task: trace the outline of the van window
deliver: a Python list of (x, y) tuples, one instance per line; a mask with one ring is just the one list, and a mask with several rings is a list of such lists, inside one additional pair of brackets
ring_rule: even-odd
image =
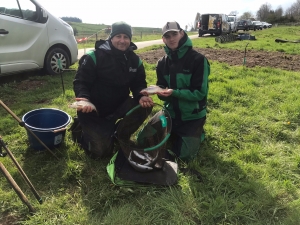
[(13, 16), (20, 16), (20, 11), (18, 6), (17, 1), (13, 0), (15, 1), (6, 1), (1, 3), (0, 12), (2, 14)]
[(37, 18), (37, 13), (36, 6), (31, 2), (27, 0), (19, 0), (19, 4), (18, 6), (18, 2), (16, 0), (12, 1), (6, 1), (0, 5), (0, 14), (4, 14), (8, 16), (18, 17), (19, 18), (32, 21), (36, 21), (38, 17)]
[(228, 17), (229, 21), (230, 22), (234, 22), (234, 17)]

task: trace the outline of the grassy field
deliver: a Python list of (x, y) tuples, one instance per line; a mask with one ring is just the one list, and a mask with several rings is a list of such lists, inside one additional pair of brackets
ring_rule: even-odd
[[(215, 36), (206, 36), (199, 38), (193, 39), (193, 46), (196, 47), (203, 48), (226, 49), (233, 49), (244, 50), (247, 43), (247, 50), (274, 51), (279, 52), (284, 52), (288, 54), (300, 54), (300, 44), (290, 43), (292, 42), (282, 43), (276, 43), (274, 39), (293, 40), (291, 41), (299, 40), (300, 32), (300, 28), (296, 26), (290, 27), (281, 26), (279, 27), (275, 27), (270, 29), (266, 29), (257, 31), (252, 31), (245, 32), (239, 31), (236, 35), (243, 33), (248, 33), (251, 35), (255, 36), (256, 40), (247, 40), (231, 42), (224, 43), (220, 43), (215, 41)], [(152, 49), (157, 49), (162, 47), (160, 46), (153, 46), (137, 50), (137, 52), (141, 52), (148, 51)], [(189, 32), (188, 35), (195, 35), (195, 32)], [(158, 36), (154, 39), (162, 38)]]
[[(214, 38), (205, 38), (202, 41), (201, 38), (194, 40), (194, 46), (204, 48), (226, 48), (244, 50), (246, 43), (250, 43), (247, 48), (249, 50), (254, 49), (264, 51), (273, 51), (284, 52), (290, 54), (300, 54), (300, 44), (290, 43), (275, 43), (275, 39), (291, 40), (296, 41), (294, 40), (299, 40), (300, 34), (300, 28), (296, 26), (292, 27), (279, 26), (281, 27), (276, 27), (269, 29), (260, 30), (247, 32), (254, 36), (258, 40), (250, 41), (238, 41), (225, 43), (221, 43), (215, 42)], [(241, 33), (241, 31), (238, 32)]]
[[(105, 33), (105, 29), (109, 27), (111, 27), (111, 25), (97, 24), (90, 24), (82, 23), (70, 22), (69, 24), (75, 29), (78, 31), (78, 37), (80, 37), (89, 36), (98, 32), (100, 32)], [(136, 35), (140, 35), (140, 33), (151, 34), (159, 33), (161, 32), (161, 28), (152, 28), (136, 27), (132, 27), (133, 34)]]
[[(178, 173), (178, 185), (165, 188), (151, 186), (142, 188), (136, 187), (122, 187), (114, 186), (109, 179), (106, 170), (109, 159), (94, 161), (87, 158), (79, 147), (72, 142), (69, 130), (60, 149), (54, 149), (59, 161), (46, 151), (38, 152), (30, 148), (26, 132), (10, 114), (0, 107), (0, 134), (10, 150), (14, 155), (43, 199), (43, 204), (38, 203), (9, 157), (0, 158), (0, 162), (6, 167), (36, 210), (32, 217), (28, 212), (27, 207), (23, 204), (4, 177), (0, 175), (0, 224), (18, 224), (31, 225), (42, 224), (77, 225), (122, 224), (130, 225), (149, 224), (196, 224), (220, 225), (239, 224), (264, 225), (269, 224), (298, 225), (300, 220), (300, 128), (300, 100), (299, 96), (300, 76), (299, 72), (292, 72), (270, 68), (250, 68), (239, 66), (232, 67), (212, 60), (209, 89), (207, 122), (205, 126), (206, 138), (202, 144), (198, 157), (190, 163), (181, 165), (201, 172), (203, 181), (198, 180), (194, 175)], [(68, 104), (74, 101), (72, 86), (74, 72), (64, 73), (65, 94), (63, 94), (60, 76), (32, 76), (24, 89), (24, 83), (12, 82), (1, 85), (0, 92), (1, 100), (20, 118), (28, 111), (41, 108), (57, 108), (63, 110), (72, 116), (76, 114), (75, 110), (68, 108)], [(252, 42), (250, 48), (268, 51), (278, 51), (278, 45), (272, 40), (276, 38), (296, 40), (299, 36), (299, 27), (283, 33), (283, 27), (255, 32), (258, 41)], [(192, 40), (195, 46), (211, 48), (243, 48), (239, 42), (222, 44), (216, 43), (211, 37)], [(145, 64), (148, 84), (154, 84), (155, 80), (155, 64)], [(299, 47), (294, 44), (295, 51), (288, 43), (280, 46), (281, 51), (300, 55)], [(30, 82), (35, 83), (37, 88), (30, 88)], [(154, 101), (160, 103), (155, 95)]]
[[(110, 25), (98, 24), (89, 24), (72, 22), (70, 25), (79, 32), (78, 33), (75, 38), (78, 40), (82, 38), (88, 37), (87, 41), (78, 42), (78, 47), (81, 48), (87, 48), (94, 47), (94, 45), (95, 41), (101, 39), (105, 39), (109, 36), (110, 30), (106, 29), (111, 26)], [(136, 27), (132, 27), (133, 36), (132, 41), (134, 42), (151, 40), (160, 39), (161, 37), (161, 28), (152, 28)]]

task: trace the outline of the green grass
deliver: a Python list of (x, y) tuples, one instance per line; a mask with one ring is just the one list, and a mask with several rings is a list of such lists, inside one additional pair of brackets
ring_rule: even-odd
[[(198, 157), (185, 166), (197, 170), (202, 174), (203, 182), (199, 182), (194, 175), (179, 173), (179, 182), (177, 186), (161, 188), (151, 186), (144, 188), (129, 188), (113, 186), (105, 170), (109, 160), (94, 161), (87, 158), (79, 147), (73, 143), (68, 130), (62, 147), (54, 151), (60, 160), (56, 160), (49, 152), (37, 152), (29, 148), (26, 132), (10, 114), (0, 107), (0, 134), (45, 202), (40, 206), (8, 156), (0, 160), (9, 171), (37, 211), (34, 216), (30, 216), (26, 207), (11, 188), (3, 176), (0, 176), (0, 224), (9, 219), (26, 225), (47, 224), (96, 224), (218, 224), (249, 224), (253, 225), (270, 224), (298, 225), (300, 220), (300, 154), (300, 100), (299, 95), (300, 73), (268, 68), (250, 68), (238, 66), (233, 67), (212, 60), (209, 89), (207, 122), (205, 126), (206, 138), (202, 144)], [(54, 107), (63, 110), (74, 117), (75, 111), (66, 106), (74, 100), (72, 85), (74, 72), (64, 73), (65, 96), (62, 92), (60, 76), (34, 76), (29, 79), (40, 84), (39, 88), (19, 91), (18, 82), (13, 82), (2, 85), (0, 89), (1, 100), (20, 118), (27, 112), (34, 109)], [(155, 65), (145, 64), (148, 84), (155, 84)], [(192, 41), (196, 43), (207, 38)], [(273, 28), (262, 32), (271, 32)], [(204, 44), (211, 43), (207, 40)]]
[[(133, 43), (136, 42), (146, 41), (155, 40), (161, 39), (161, 35), (155, 34), (143, 33), (143, 34), (133, 35), (132, 40)], [(84, 48), (94, 48), (95, 46), (96, 37), (92, 37), (86, 41), (78, 43), (78, 47), (79, 49)], [(109, 35), (110, 34), (103, 34), (99, 33), (97, 37), (97, 40), (101, 39), (106, 40)]]
[[(214, 48), (219, 49), (226, 48), (233, 49), (244, 50), (246, 43), (250, 43), (247, 47), (248, 50), (273, 51), (281, 52), (289, 54), (300, 54), (300, 45), (296, 43), (276, 43), (274, 39), (293, 40), (299, 40), (300, 32), (300, 28), (297, 26), (290, 27), (286, 26), (281, 26), (268, 29), (259, 30), (255, 31), (247, 31), (252, 35), (254, 35), (257, 40), (249, 41), (245, 40), (226, 43), (219, 43), (215, 41), (215, 36), (206, 36), (199, 38), (193, 40), (194, 47), (205, 48)], [(132, 41), (135, 42), (155, 40), (161, 39), (161, 34), (151, 31), (152, 27), (147, 30), (135, 32), (134, 31)], [(95, 39), (91, 38), (88, 42), (78, 44), (78, 48), (90, 48), (94, 47)], [(103, 32), (98, 34), (98, 39), (105, 39), (109, 36)], [(197, 34), (197, 32), (188, 32), (188, 35), (193, 35)], [(154, 46), (147, 48), (141, 50), (146, 51)], [(240, 31), (236, 34), (243, 33), (243, 32)]]

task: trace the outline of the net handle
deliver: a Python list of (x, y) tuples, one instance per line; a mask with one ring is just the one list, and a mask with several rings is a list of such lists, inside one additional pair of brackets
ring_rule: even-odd
[(168, 139), (170, 135), (170, 133), (166, 135), (167, 136), (163, 139), (164, 140), (159, 143), (159, 144), (149, 148), (145, 148), (144, 151), (146, 152), (150, 151), (155, 150), (163, 145)]
[[(126, 113), (125, 116), (129, 115), (135, 110), (142, 107), (139, 103), (138, 105), (133, 108)], [(156, 105), (161, 107), (166, 110), (164, 106), (156, 103), (155, 104), (154, 102), (153, 107)]]
[[(152, 151), (162, 146), (168, 139), (170, 135), (170, 133), (168, 133), (164, 139), (158, 144), (152, 147), (146, 148), (143, 150), (147, 152), (149, 151)], [(126, 113), (126, 116), (129, 115), (135, 110), (141, 107), (141, 105), (137, 105)], [(169, 113), (164, 106), (156, 103), (155, 102), (153, 106), (155, 105), (160, 106), (163, 110), (164, 108), (164, 112), (168, 114), (169, 118), (171, 118), (171, 117)], [(172, 122), (170, 119), (171, 127), (172, 129)]]

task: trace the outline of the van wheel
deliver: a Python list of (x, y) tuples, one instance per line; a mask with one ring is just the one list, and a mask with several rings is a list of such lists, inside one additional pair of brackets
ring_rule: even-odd
[(61, 71), (62, 70), (69, 68), (70, 64), (70, 60), (68, 54), (63, 49), (59, 48), (52, 48), (47, 54), (45, 60), (45, 69), (48, 74), (53, 75), (59, 74)]

